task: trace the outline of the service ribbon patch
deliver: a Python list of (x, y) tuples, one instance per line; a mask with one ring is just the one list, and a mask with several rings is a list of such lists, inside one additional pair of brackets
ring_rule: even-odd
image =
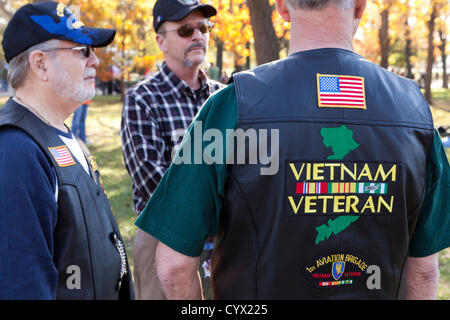
[(318, 107), (344, 108), (361, 109), (367, 109), (366, 106), (364, 78), (355, 76), (335, 75), (317, 74)]
[(54, 147), (50, 147), (48, 148), (53, 157), (60, 167), (64, 167), (71, 166), (76, 164), (67, 146), (63, 145), (63, 146)]

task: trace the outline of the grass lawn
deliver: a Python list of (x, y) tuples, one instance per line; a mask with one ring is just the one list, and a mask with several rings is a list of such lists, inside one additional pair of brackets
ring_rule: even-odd
[[(97, 160), (108, 197), (125, 241), (131, 267), (133, 267), (133, 241), (136, 230), (134, 223), (136, 217), (133, 211), (131, 191), (132, 185), (131, 180), (125, 168), (122, 155), (120, 135), (120, 126), (122, 106), (119, 96), (100, 96), (95, 98), (89, 108), (86, 129), (88, 138), (92, 143), (89, 147)], [(435, 100), (431, 108), (436, 126), (450, 126), (450, 90), (439, 90), (434, 94)], [(440, 299), (450, 300), (450, 248), (441, 252), (439, 257), (440, 269), (440, 275), (438, 297)], [(0, 98), (1, 106), (7, 98)], [(447, 149), (447, 154), (450, 159), (450, 149)], [(70, 124), (72, 119), (68, 119), (65, 123)]]

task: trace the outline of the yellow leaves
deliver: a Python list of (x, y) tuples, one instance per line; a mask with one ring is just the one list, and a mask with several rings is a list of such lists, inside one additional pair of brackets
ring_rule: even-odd
[(158, 57), (156, 55), (154, 56), (146, 55), (142, 57), (134, 57), (135, 66), (140, 69), (145, 69), (147, 70), (152, 69), (155, 64)]
[(281, 17), (276, 10), (274, 10), (272, 16), (272, 22), (274, 26), (276, 34), (279, 39), (284, 38), (288, 40), (290, 39), (290, 23), (289, 23), (285, 21)]
[[(99, 52), (100, 58), (109, 63), (115, 62), (119, 67), (130, 69), (137, 68), (143, 69), (152, 68), (163, 58), (155, 43), (155, 36), (152, 25), (153, 19), (152, 10), (156, 0), (77, 0), (72, 2), (81, 9), (81, 19), (86, 25), (107, 28), (114, 27), (117, 31), (115, 40), (108, 49)], [(373, 61), (378, 62), (380, 55), (379, 33), (381, 26), (381, 12), (389, 8), (389, 44), (392, 49), (391, 54), (398, 54), (404, 47), (406, 37), (405, 32), (409, 25), (412, 53), (411, 61), (419, 63), (424, 60), (425, 53), (427, 46), (427, 26), (434, 4), (438, 10), (438, 14), (436, 18), (436, 28), (443, 30), (448, 34), (450, 26), (448, 0), (369, 0), (354, 42), (354, 47), (357, 52)], [(218, 39), (224, 44), (224, 49), (233, 54), (238, 63), (243, 63), (244, 58), (250, 55), (249, 47), (253, 47), (253, 35), (250, 16), (246, 0), (201, 0), (212, 5), (218, 10), (218, 15), (210, 19), (216, 24), (211, 34), (211, 48)], [(274, 9), (271, 19), (278, 38), (285, 48), (290, 37), (290, 24), (284, 21)], [(32, 0), (6, 0), (8, 8), (16, 8)], [(271, 7), (275, 8), (275, 0), (258, 0), (268, 1)], [(113, 57), (106, 56), (107, 52), (113, 52)], [(440, 42), (436, 32), (435, 43)], [(60, 1), (68, 4), (68, 0)]]
[(122, 29), (123, 24), (123, 20), (121, 16), (116, 16), (114, 20), (115, 20), (114, 23), (114, 24), (117, 29)]
[[(152, 67), (155, 63), (155, 59), (160, 57), (145, 54), (150, 40), (154, 38), (151, 21), (152, 17), (152, 9), (156, 0), (79, 0), (75, 2), (80, 8), (82, 13), (82, 20), (89, 26), (112, 28), (117, 30), (115, 41), (109, 46), (107, 50), (99, 51), (99, 58), (104, 61), (110, 64), (114, 64), (121, 68), (124, 79), (129, 79), (129, 73), (139, 66), (147, 66)], [(107, 56), (111, 51), (114, 52), (114, 57)]]
[(249, 12), (244, 0), (211, 0), (209, 1), (203, 1), (212, 5), (219, 11), (217, 15), (210, 20), (216, 24), (212, 32), (212, 38), (218, 37), (225, 45), (225, 50), (233, 52), (239, 56), (247, 57), (250, 53), (246, 46), (248, 42), (252, 41), (253, 35), (251, 28)]

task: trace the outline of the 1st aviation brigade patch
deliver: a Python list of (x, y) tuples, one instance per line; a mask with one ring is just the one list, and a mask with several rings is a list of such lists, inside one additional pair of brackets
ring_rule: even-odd
[(317, 258), (308, 265), (304, 266), (303, 271), (310, 282), (317, 288), (331, 288), (354, 285), (355, 282), (366, 278), (366, 274), (368, 266), (368, 262), (356, 255), (348, 253), (337, 253)]

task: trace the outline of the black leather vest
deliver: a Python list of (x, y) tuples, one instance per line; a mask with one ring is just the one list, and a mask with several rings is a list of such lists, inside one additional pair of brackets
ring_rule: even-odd
[(71, 156), (75, 164), (61, 167), (49, 149), (65, 145), (54, 129), (48, 126), (25, 108), (10, 99), (0, 111), (0, 127), (9, 126), (15, 127), (24, 131), (32, 137), (44, 152), (55, 170), (57, 176), (59, 189), (58, 198), (58, 217), (56, 227), (54, 231), (54, 262), (58, 272), (58, 279), (56, 295), (56, 299), (96, 299), (109, 300), (134, 298), (132, 280), (126, 256), (123, 242), (108, 200), (99, 181), (99, 174), (92, 156), (85, 154), (89, 163), (92, 177), (86, 173), (75, 157)]
[[(422, 205), (425, 191), (427, 158), (433, 139), (433, 124), (429, 108), (415, 83), (390, 73), (349, 51), (338, 49), (322, 49), (293, 54), (289, 57), (234, 76), (238, 106), (238, 127), (244, 130), (267, 130), (269, 138), (274, 129), (279, 129), (279, 149), (268, 147), (273, 156), (279, 156), (279, 172), (274, 175), (260, 175), (263, 165), (239, 164), (232, 167), (221, 214), (220, 229), (213, 259), (212, 279), (215, 299), (389, 299), (404, 298), (405, 289), (405, 267), (409, 245)], [(363, 96), (366, 108), (350, 108), (351, 104), (344, 95), (345, 79), (356, 77), (364, 82), (354, 93)], [(332, 91), (345, 102), (335, 102), (335, 107), (319, 107), (319, 99), (324, 99)]]

